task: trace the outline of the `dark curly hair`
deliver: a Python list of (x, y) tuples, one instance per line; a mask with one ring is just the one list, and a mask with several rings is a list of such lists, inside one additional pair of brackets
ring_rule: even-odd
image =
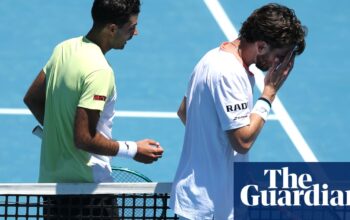
[(95, 24), (103, 25), (109, 23), (113, 23), (122, 26), (129, 21), (130, 16), (134, 15), (139, 14), (140, 10), (140, 0), (95, 0), (93, 4), (91, 12), (94, 23)]
[(254, 11), (243, 24), (239, 34), (241, 39), (244, 39), (249, 42), (264, 41), (269, 44), (273, 48), (281, 48), (287, 46), (296, 46), (296, 54), (301, 54), (304, 50), (306, 45), (305, 41), (305, 37), (307, 33), (307, 28), (303, 26), (296, 16), (294, 10), (288, 8), (282, 5), (271, 3), (273, 4), (268, 4)]

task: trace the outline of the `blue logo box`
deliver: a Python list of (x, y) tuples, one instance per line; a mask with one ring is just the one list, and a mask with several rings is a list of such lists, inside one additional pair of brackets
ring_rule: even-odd
[(350, 219), (350, 163), (329, 162), (323, 163), (310, 163), (298, 162), (294, 163), (280, 162), (266, 163), (268, 162), (234, 162), (234, 210), (235, 220), (246, 219), (254, 220), (255, 219), (263, 220), (286, 219), (319, 220), (323, 219), (330, 220), (336, 219), (345, 220)]

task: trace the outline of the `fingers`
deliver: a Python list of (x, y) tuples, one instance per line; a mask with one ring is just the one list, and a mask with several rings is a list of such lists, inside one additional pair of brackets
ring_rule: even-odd
[(277, 57), (274, 61), (268, 72), (265, 76), (264, 81), (265, 86), (263, 91), (263, 95), (270, 98), (270, 100), (273, 100), (276, 95), (276, 94), (280, 88), (281, 88), (288, 77), (293, 68), (296, 54), (295, 55), (294, 49), (290, 51), (289, 51), (285, 57), (282, 62)]
[(291, 58), (289, 63), (288, 64), (288, 68), (287, 66), (288, 73), (287, 73), (288, 75), (290, 71), (291, 73), (291, 69), (292, 70), (294, 66), (295, 58), (296, 55), (294, 53)]
[(282, 64), (278, 58), (275, 58), (274, 62), (270, 69), (270, 72), (277, 71), (281, 68)]
[(282, 61), (281, 61), (277, 58), (276, 58), (274, 63), (272, 67), (271, 68), (272, 70), (277, 71), (281, 70), (283, 73), (284, 75), (286, 69), (290, 69), (289, 66), (294, 63), (295, 54), (294, 49), (290, 51), (286, 54), (286, 55)]
[(148, 164), (158, 160), (160, 158), (161, 158), (164, 151), (159, 142), (155, 141), (151, 139), (147, 139), (137, 142), (138, 146), (138, 150), (137, 154), (134, 158), (136, 161)]
[(164, 151), (159, 142), (155, 141), (151, 139), (145, 139), (147, 140), (143, 140), (150, 146), (153, 147), (154, 152), (157, 152), (157, 154), (162, 153), (164, 152), (162, 151)]
[(294, 65), (295, 56), (296, 56), (294, 49), (290, 51), (285, 58), (283, 62), (285, 63), (286, 67), (286, 69), (287, 73), (284, 72), (284, 74), (288, 74), (292, 69)]
[(269, 85), (275, 87), (276, 91), (281, 87), (291, 71), (293, 69), (295, 57), (295, 53), (292, 51), (290, 51), (283, 60), (281, 63), (277, 57), (274, 61), (274, 62), (265, 78), (265, 85)]
[(142, 140), (147, 143), (148, 143), (148, 144), (153, 146), (156, 147), (160, 147), (160, 143), (154, 140), (150, 139), (144, 139), (146, 140)]

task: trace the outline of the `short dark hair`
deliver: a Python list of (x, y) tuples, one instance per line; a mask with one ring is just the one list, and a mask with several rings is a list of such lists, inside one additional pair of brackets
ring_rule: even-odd
[(306, 43), (305, 42), (305, 37), (307, 33), (307, 28), (303, 26), (296, 16), (294, 10), (287, 7), (279, 4), (272, 3), (264, 6), (254, 11), (243, 24), (239, 34), (241, 39), (242, 38), (249, 42), (264, 41), (269, 44), (273, 48), (281, 48), (287, 46), (297, 46), (296, 51), (297, 54), (300, 54), (304, 51)]
[(91, 12), (94, 23), (95, 24), (103, 25), (109, 23), (113, 23), (122, 26), (129, 21), (130, 17), (133, 15), (139, 14), (140, 10), (140, 0), (95, 0), (93, 4)]

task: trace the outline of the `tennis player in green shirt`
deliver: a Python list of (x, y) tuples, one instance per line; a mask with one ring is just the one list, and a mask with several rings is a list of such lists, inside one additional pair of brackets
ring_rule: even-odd
[(95, 0), (92, 9), (93, 26), (86, 36), (82, 36), (67, 40), (57, 45), (48, 61), (28, 90), (24, 98), (25, 103), (36, 118), (44, 128), (42, 143), (39, 182), (112, 182), (110, 162), (112, 156), (128, 157), (143, 163), (152, 163), (162, 156), (163, 150), (157, 141), (146, 139), (138, 142), (130, 141), (112, 141), (112, 122), (114, 115), (114, 105), (117, 96), (114, 73), (104, 55), (111, 49), (123, 49), (127, 41), (139, 33), (136, 28), (140, 9), (140, 0)]

